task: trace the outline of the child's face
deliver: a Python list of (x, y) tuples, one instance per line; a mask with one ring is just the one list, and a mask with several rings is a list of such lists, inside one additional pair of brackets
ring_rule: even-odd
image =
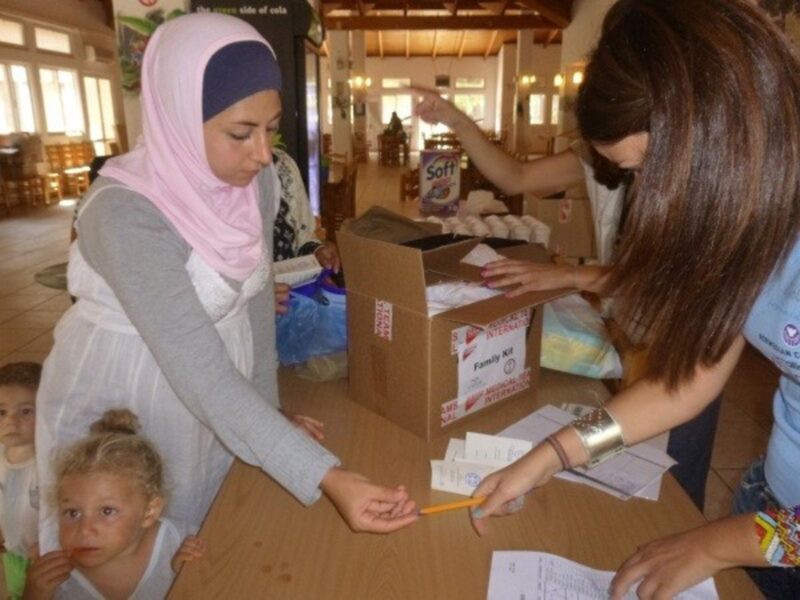
[(86, 568), (100, 566), (116, 559), (131, 556), (136, 552), (147, 528), (151, 527), (159, 517), (164, 503), (160, 498), (149, 501), (130, 479), (119, 475), (104, 472), (94, 473), (69, 475), (61, 478), (58, 491), (60, 544), (76, 565)]
[(36, 391), (26, 386), (16, 385), (5, 385), (0, 387), (0, 442), (7, 448), (33, 445), (34, 441), (35, 421), (35, 401)]

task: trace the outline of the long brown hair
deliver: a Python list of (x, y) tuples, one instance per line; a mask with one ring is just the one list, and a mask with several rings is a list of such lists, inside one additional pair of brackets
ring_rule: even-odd
[(609, 12), (578, 96), (577, 113), (583, 136), (590, 141), (610, 143), (642, 130), (650, 133), (636, 199), (631, 206), (625, 232), (607, 288), (616, 298), (622, 315), (639, 323), (650, 348), (646, 377), (665, 382), (670, 389), (691, 378), (697, 365), (710, 366), (718, 362), (739, 332), (761, 288), (795, 242), (800, 222), (800, 62), (786, 39), (758, 9), (739, 0), (620, 0)]

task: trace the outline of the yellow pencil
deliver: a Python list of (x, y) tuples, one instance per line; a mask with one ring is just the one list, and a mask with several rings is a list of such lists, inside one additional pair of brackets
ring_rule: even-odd
[(420, 509), (419, 514), (422, 515), (426, 515), (451, 510), (476, 506), (482, 504), (486, 499), (486, 497), (476, 497), (465, 500), (434, 505)]

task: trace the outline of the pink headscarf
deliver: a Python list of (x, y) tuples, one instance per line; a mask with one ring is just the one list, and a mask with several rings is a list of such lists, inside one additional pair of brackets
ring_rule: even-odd
[(270, 46), (255, 29), (240, 19), (213, 13), (202, 13), (183, 16), (161, 25), (150, 40), (144, 56), (141, 97), (143, 122), (143, 134), (131, 152), (108, 161), (99, 173), (117, 179), (155, 204), (192, 248), (213, 268), (231, 279), (243, 281), (256, 269), (264, 250), (263, 227), (259, 208), (257, 184), (255, 180), (245, 187), (232, 186), (218, 179), (211, 170), (205, 152), (202, 111), (203, 77), (208, 62), (217, 51), (230, 44), (245, 41), (255, 41)]

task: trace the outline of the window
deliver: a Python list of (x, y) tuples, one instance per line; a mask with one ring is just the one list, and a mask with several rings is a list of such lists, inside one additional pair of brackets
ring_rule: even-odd
[(483, 89), (485, 86), (485, 82), (484, 78), (472, 77), (457, 77), (455, 80), (455, 88), (462, 89)]
[(464, 94), (458, 93), (454, 95), (454, 102), (455, 106), (468, 115), (474, 122), (479, 123), (484, 119), (485, 113), (485, 98), (484, 94)]
[(411, 95), (401, 94), (403, 95), (384, 95), (382, 98), (382, 124), (386, 125), (390, 121), (392, 112), (396, 112), (400, 118), (406, 125), (409, 121), (408, 120), (412, 115), (412, 99)]
[(8, 65), (0, 63), (0, 134), (15, 132), (32, 132), (36, 131), (32, 100), (27, 68), (23, 65), (13, 64)]
[(23, 25), (18, 22), (5, 19), (0, 19), (0, 42), (7, 44), (19, 46), (23, 46), (25, 42), (24, 35)]
[(66, 133), (72, 135), (78, 135), (84, 132), (83, 116), (78, 92), (76, 76), (74, 72), (66, 70), (58, 70), (41, 68), (40, 73), (40, 79), (44, 104), (46, 123), (48, 133)]
[(529, 98), (529, 110), (530, 114), (529, 123), (532, 125), (545, 125), (546, 103), (547, 96), (544, 94), (531, 94)]
[(410, 78), (383, 78), (381, 84), (383, 88), (388, 89), (395, 89), (402, 88), (410, 86)]
[(550, 121), (552, 125), (558, 125), (559, 121), (560, 96), (557, 94), (553, 94), (551, 104), (551, 119)]
[(108, 79), (89, 77), (84, 77), (84, 87), (88, 112), (88, 122), (89, 136), (94, 145), (96, 155), (110, 154), (110, 143), (116, 141), (115, 120), (111, 84)]
[[(442, 123), (430, 124), (418, 118), (417, 123), (418, 132), (417, 139), (417, 148), (424, 148), (424, 140), (431, 137), (432, 135), (444, 133), (449, 131), (448, 127)], [(447, 94), (442, 94), (442, 97), (447, 100), (450, 96)]]
[(37, 49), (66, 54), (72, 53), (69, 35), (63, 32), (37, 27), (34, 29), (35, 35), (35, 41)]

